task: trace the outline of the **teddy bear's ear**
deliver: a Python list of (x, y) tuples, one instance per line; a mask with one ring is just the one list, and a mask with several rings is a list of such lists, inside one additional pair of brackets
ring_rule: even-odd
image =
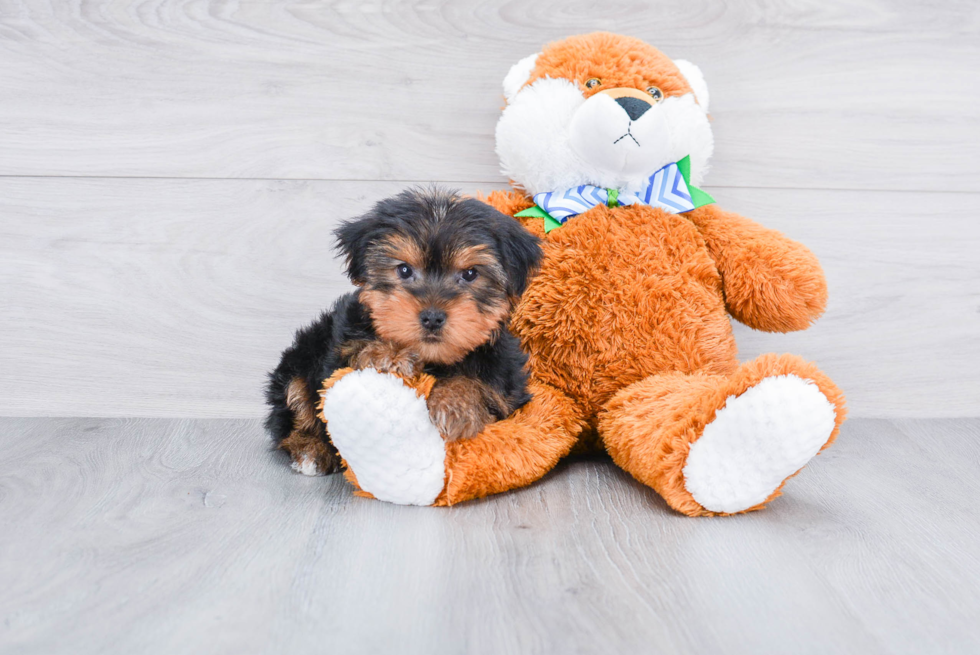
[(503, 80), (503, 91), (506, 99), (509, 103), (520, 89), (528, 80), (538, 57), (542, 53), (536, 53), (521, 60), (512, 66), (510, 70)]
[(709, 110), (709, 95), (707, 86), (702, 73), (698, 66), (686, 60), (674, 60), (675, 64), (691, 86), (698, 103), (706, 114)]

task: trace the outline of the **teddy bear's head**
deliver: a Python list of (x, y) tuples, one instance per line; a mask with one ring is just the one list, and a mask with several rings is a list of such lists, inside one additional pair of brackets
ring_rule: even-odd
[(670, 59), (660, 51), (636, 39), (607, 33), (595, 33), (569, 38), (546, 47), (542, 52), (529, 56), (513, 66), (503, 82), (507, 103), (496, 129), (496, 147), (503, 173), (531, 195), (586, 184), (631, 191), (642, 188), (652, 174), (666, 165), (690, 155), (690, 183), (700, 185), (713, 149), (713, 138), (708, 119), (708, 91), (700, 70), (688, 61)]

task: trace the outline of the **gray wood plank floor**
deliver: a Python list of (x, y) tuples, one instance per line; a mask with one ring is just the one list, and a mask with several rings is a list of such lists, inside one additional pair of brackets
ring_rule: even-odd
[(980, 650), (980, 420), (855, 420), (847, 423), (839, 442), (787, 485), (786, 494), (765, 511), (726, 519), (691, 519), (674, 514), (651, 492), (601, 458), (568, 462), (534, 487), (449, 509), (400, 507), (354, 497), (341, 477), (307, 478), (292, 473), (266, 443), (256, 420), (11, 419), (0, 422), (0, 651), (6, 654), (333, 652), (337, 653), (974, 653)]

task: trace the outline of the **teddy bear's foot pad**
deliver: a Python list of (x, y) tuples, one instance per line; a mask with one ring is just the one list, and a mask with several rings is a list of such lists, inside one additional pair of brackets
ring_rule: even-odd
[(786, 479), (800, 470), (826, 443), (834, 430), (836, 414), (834, 406), (813, 382), (791, 374), (765, 378), (738, 396), (728, 396), (725, 406), (716, 412), (714, 420), (705, 427), (701, 437), (692, 444), (683, 472), (687, 490), (704, 508), (714, 512), (729, 513), (743, 511), (766, 501)]
[(327, 421), (331, 440), (354, 474), (360, 487), (380, 500), (407, 505), (431, 505), (444, 488), (445, 442), (430, 421), (426, 401), (394, 375), (380, 373), (372, 369), (364, 369), (347, 374), (333, 385), (325, 395), (323, 413)]

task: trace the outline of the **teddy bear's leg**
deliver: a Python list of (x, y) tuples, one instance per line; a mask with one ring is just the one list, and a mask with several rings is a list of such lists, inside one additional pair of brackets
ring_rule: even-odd
[(605, 405), (599, 421), (599, 432), (613, 460), (638, 480), (656, 489), (674, 509), (693, 517), (743, 512), (758, 509), (779, 495), (784, 482), (835, 439), (845, 417), (844, 396), (831, 380), (813, 365), (793, 355), (765, 355), (743, 365), (732, 375), (669, 373), (654, 375), (621, 390)]
[(530, 382), (532, 400), (509, 418), (489, 425), (476, 437), (446, 442), (430, 421), (424, 397), (432, 386), (413, 388), (396, 376), (365, 369), (340, 375), (324, 393), (323, 412), (332, 441), (348, 466), (348, 478), (369, 496), (399, 504), (448, 505), (524, 486), (542, 477), (571, 449), (583, 425), (579, 411), (568, 397), (548, 385)]
[(468, 439), (460, 439), (447, 443), (447, 487), (434, 504), (449, 505), (529, 485), (542, 477), (556, 465), (574, 446), (585, 424), (581, 411), (566, 395), (549, 385), (532, 380), (527, 387), (533, 396), (530, 402), (507, 419), (490, 424), (478, 436)]

